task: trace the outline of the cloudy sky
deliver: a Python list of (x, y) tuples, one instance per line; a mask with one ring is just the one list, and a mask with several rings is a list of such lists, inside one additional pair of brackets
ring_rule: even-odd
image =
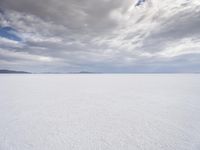
[(200, 0), (148, 0), (135, 8), (136, 0), (40, 0), (0, 0), (0, 69), (5, 69), (22, 70), (34, 72), (74, 72), (81, 71), (104, 72), (200, 72)]

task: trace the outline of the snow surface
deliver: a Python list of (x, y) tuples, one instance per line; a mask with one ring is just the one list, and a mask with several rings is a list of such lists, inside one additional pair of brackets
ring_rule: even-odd
[(200, 75), (195, 74), (175, 75), (130, 75), (103, 75), (80, 75), (0, 75), (0, 150), (200, 150)]

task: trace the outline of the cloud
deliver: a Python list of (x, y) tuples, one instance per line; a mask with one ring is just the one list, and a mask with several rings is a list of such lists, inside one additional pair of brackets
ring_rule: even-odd
[[(200, 67), (197, 67), (199, 63), (196, 59), (191, 59), (195, 54), (198, 55), (200, 51), (199, 35), (200, 31), (199, 27), (200, 23), (199, 19), (200, 2), (196, 0), (192, 1), (182, 0), (168, 0), (164, 1), (155, 0), (147, 1), (139, 7), (134, 6), (137, 1), (129, 0), (104, 0), (100, 1), (94, 0), (45, 0), (36, 2), (33, 0), (0, 0), (0, 28), (9, 27), (15, 31), (15, 36), (20, 37), (20, 41), (13, 40), (2, 36), (0, 38), (0, 47), (1, 51), (0, 56), (0, 67), (14, 68), (21, 65), (21, 69), (28, 69), (28, 71), (58, 71), (65, 72), (85, 70), (103, 72), (139, 72), (163, 71), (176, 69), (187, 72), (193, 68), (193, 72), (200, 71)], [(180, 69), (173, 67), (177, 65)]]

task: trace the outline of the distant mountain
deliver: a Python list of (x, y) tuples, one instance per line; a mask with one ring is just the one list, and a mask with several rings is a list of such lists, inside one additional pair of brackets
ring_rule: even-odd
[(96, 72), (83, 71), (77, 73), (81, 74), (95, 74)]
[(30, 74), (30, 72), (21, 71), (7, 70), (0, 70), (0, 74)]
[(99, 72), (93, 72), (85, 71), (81, 71), (79, 72), (69, 72), (66, 74), (97, 74)]

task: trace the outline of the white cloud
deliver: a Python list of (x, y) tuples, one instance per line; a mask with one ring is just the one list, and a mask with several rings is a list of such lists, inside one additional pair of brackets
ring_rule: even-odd
[(58, 59), (47, 56), (37, 55), (31, 54), (27, 52), (19, 52), (13, 51), (2, 49), (0, 49), (0, 56), (3, 57), (12, 58), (14, 60), (19, 60), (17, 59), (22, 60), (33, 61), (47, 63), (51, 63), (57, 60), (60, 60)]

